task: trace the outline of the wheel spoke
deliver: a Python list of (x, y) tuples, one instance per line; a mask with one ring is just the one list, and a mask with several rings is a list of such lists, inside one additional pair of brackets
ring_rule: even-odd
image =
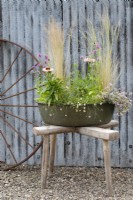
[(0, 104), (0, 106), (5, 107), (33, 107), (31, 108), (35, 107), (39, 107), (36, 105), (37, 106), (31, 105), (19, 105), (15, 104), (17, 105), (7, 104)]
[(6, 92), (7, 94), (7, 90), (8, 92), (15, 84), (16, 86), (16, 82), (17, 83), (29, 73), (32, 69), (32, 68), (29, 70), (24, 74), (14, 83), (1, 94), (2, 97)]
[(0, 111), (12, 116), (21, 120), (25, 122), (33, 125), (33, 126), (37, 126), (35, 124), (22, 118), (15, 115), (6, 111), (0, 109)]
[(0, 132), (7, 146), (7, 147), (9, 150), (16, 164), (17, 164), (17, 161), (10, 147), (10, 146), (7, 141), (4, 135), (6, 134), (4, 133), (0, 130)]
[(26, 90), (22, 92), (14, 94), (10, 96), (4, 97), (6, 98), (1, 98), (0, 100), (3, 100), (14, 97), (27, 92), (34, 90), (36, 88), (33, 88)]
[(6, 77), (8, 73), (11, 69), (13, 65), (19, 56), (23, 49), (21, 48), (17, 55), (9, 67), (7, 71), (0, 82), (1, 84), (3, 82)]
[(21, 137), (21, 133), (16, 130), (8, 121), (3, 118), (5, 117), (0, 116), (0, 118), (2, 118), (5, 123), (13, 129), (11, 130), (14, 130), (20, 138), (24, 141), (33, 149), (35, 148), (22, 136)]

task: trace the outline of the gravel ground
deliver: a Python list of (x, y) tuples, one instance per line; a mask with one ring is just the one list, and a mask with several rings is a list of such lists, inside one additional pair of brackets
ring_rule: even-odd
[(48, 178), (48, 185), (46, 190), (41, 191), (40, 186), (41, 185), (40, 178), (40, 166), (35, 166), (31, 167), (23, 166), (20, 167), (11, 171), (1, 171), (6, 166), (0, 162), (0, 200), (60, 200), (133, 200), (133, 169), (120, 169), (118, 168), (112, 169), (112, 174), (114, 194), (114, 198), (109, 198), (107, 195), (106, 184), (105, 179), (104, 168), (75, 167), (55, 167), (55, 171), (52, 176)]

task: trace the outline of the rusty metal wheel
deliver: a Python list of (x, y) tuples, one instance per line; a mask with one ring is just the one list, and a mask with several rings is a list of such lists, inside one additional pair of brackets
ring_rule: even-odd
[(8, 169), (15, 167), (27, 161), (28, 164), (35, 164), (40, 162), (40, 151), (37, 155), (35, 154), (42, 145), (42, 141), (35, 138), (32, 131), (33, 126), (37, 126), (37, 124), (41, 121), (38, 110), (37, 105), (35, 102), (34, 79), (34, 74), (31, 73), (32, 67), (34, 64), (38, 62), (37, 58), (26, 48), (20, 45), (10, 41), (4, 39), (0, 39), (0, 86), (1, 84), (0, 91), (0, 161), (3, 161), (10, 165), (12, 165)]

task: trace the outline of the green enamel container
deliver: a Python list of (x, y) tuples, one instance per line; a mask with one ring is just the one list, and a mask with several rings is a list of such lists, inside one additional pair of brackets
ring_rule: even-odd
[(100, 104), (94, 105), (92, 104), (82, 105), (77, 108), (70, 105), (52, 105), (48, 106), (47, 104), (39, 103), (38, 104), (41, 115), (42, 118), (45, 124), (51, 125), (66, 126), (76, 126), (74, 127), (83, 126), (89, 126), (100, 125), (108, 123), (111, 121), (113, 113), (114, 113), (114, 108), (115, 106), (113, 104), (105, 103), (101, 105)]

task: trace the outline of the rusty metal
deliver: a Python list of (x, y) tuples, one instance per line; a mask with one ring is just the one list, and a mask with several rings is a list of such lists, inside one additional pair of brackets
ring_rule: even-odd
[(38, 60), (31, 52), (28, 48), (23, 46), (23, 47), (19, 44), (11, 41), (9, 40), (5, 40), (7, 39), (0, 38), (0, 42), (5, 42), (16, 46), (20, 48), (21, 48), (30, 55), (33, 59), (34, 60), (38, 63), (39, 61)]
[[(29, 70), (24, 74), (13, 84), (2, 93), (1, 96), (5, 95), (7, 92), (8, 91), (14, 86), (22, 79), (32, 70), (32, 68)], [(1, 99), (2, 100), (5, 98)]]
[[(2, 98), (0, 98), (0, 100), (6, 100), (6, 99), (14, 97), (19, 95), (22, 94), (26, 93), (30, 91), (35, 90), (35, 86), (34, 88), (29, 89), (19, 93), (13, 94), (13, 95)], [(1, 94), (0, 96), (2, 96)], [(3, 94), (4, 96), (4, 93)]]
[(2, 112), (14, 117), (19, 119), (25, 122), (33, 125), (34, 126), (38, 126), (33, 123), (29, 121), (15, 115), (11, 113), (0, 109), (0, 112)]
[[(19, 138), (23, 140), (26, 144), (32, 148), (32, 151), (26, 158), (19, 162), (17, 162), (17, 159), (16, 159), (9, 143), (5, 135), (6, 135), (4, 131), (2, 130), (0, 130), (1, 135), (11, 155), (12, 156), (15, 163), (14, 165), (6, 169), (7, 170), (11, 169), (20, 165), (26, 161), (33, 156), (42, 145), (42, 141), (40, 142), (38, 146), (35, 147), (29, 143), (27, 139), (22, 136), (21, 132), (16, 129), (10, 122), (5, 119), (6, 115), (8, 115), (14, 118), (16, 118), (25, 122), (32, 125), (33, 126), (38, 126), (31, 121), (29, 121), (11, 112), (6, 111), (6, 107), (11, 107), (30, 108), (35, 108), (39, 107), (37, 105), (19, 104), (15, 104), (3, 102), (0, 105), (1, 107), (0, 112), (4, 114), (5, 115), (0, 116), (0, 119), (3, 120), (4, 124), (10, 127), (14, 132), (14, 134), (17, 134)], [(13, 46), (17, 47), (18, 49), (17, 54), (9, 66), (7, 70), (4, 74), (2, 80), (1, 78), (0, 83), (3, 83), (5, 80), (8, 74), (12, 71), (14, 64), (17, 60), (20, 62), (20, 59), (18, 60), (18, 58), (22, 58), (20, 56), (21, 52), (23, 51), (27, 54), (37, 63), (39, 62), (37, 58), (31, 53), (32, 52), (25, 47), (24, 47), (14, 42), (4, 39), (0, 39), (0, 45), (4, 44), (3, 48), (9, 45), (9, 48)], [(18, 78), (14, 82), (13, 84), (9, 85), (9, 87), (4, 90), (0, 95), (1, 98), (0, 99), (1, 101), (12, 98), (13, 97), (18, 96), (23, 94), (27, 94), (29, 91), (33, 91), (35, 88), (35, 87), (28, 89), (25, 90), (21, 92), (17, 92), (16, 94), (11, 94), (8, 96), (6, 96), (6, 93), (12, 88), (16, 85), (18, 84), (18, 82), (24, 78), (31, 72), (32, 68), (31, 66), (29, 70), (28, 70)], [(18, 65), (17, 65), (18, 67), (20, 66)]]
[(14, 128), (8, 121), (3, 118), (5, 117), (0, 116), (1, 120), (2, 118), (3, 120), (7, 125), (11, 127), (12, 131), (13, 129), (15, 133), (16, 132), (19, 137), (33, 149), (34, 147), (28, 142), (27, 141), (21, 134), (21, 133)]
[(10, 147), (10, 146), (7, 141), (4, 135), (6, 134), (3, 134), (1, 130), (0, 131), (0, 132), (9, 150), (16, 164), (17, 162), (17, 161)]
[[(9, 67), (7, 71), (0, 82), (1, 83), (2, 83), (7, 75), (11, 69), (13, 65), (22, 51), (22, 47), (14, 60)], [(1, 96), (1, 95), (0, 94), (0, 96)]]
[[(23, 91), (19, 93), (13, 94), (13, 95), (2, 98), (0, 98), (0, 100), (5, 100), (9, 98), (11, 98), (17, 96), (21, 94), (23, 94), (36, 89), (36, 87), (33, 87), (33, 88)], [(41, 87), (46, 86), (43, 84), (41, 85), (39, 86)], [(2, 95), (0, 95), (1, 96), (5, 94), (4, 92)], [(18, 79), (18, 81), (19, 81), (19, 80)], [(11, 88), (10, 87), (10, 89), (11, 89)], [(6, 92), (6, 91), (5, 90), (5, 92)]]
[(20, 162), (15, 165), (9, 167), (3, 170), (6, 171), (11, 170), (12, 169), (16, 167), (17, 167), (25, 162), (33, 156), (43, 144), (43, 139), (34, 150), (29, 156)]
[(19, 105), (5, 104), (0, 104), (0, 106), (5, 107), (39, 107), (36, 105)]

